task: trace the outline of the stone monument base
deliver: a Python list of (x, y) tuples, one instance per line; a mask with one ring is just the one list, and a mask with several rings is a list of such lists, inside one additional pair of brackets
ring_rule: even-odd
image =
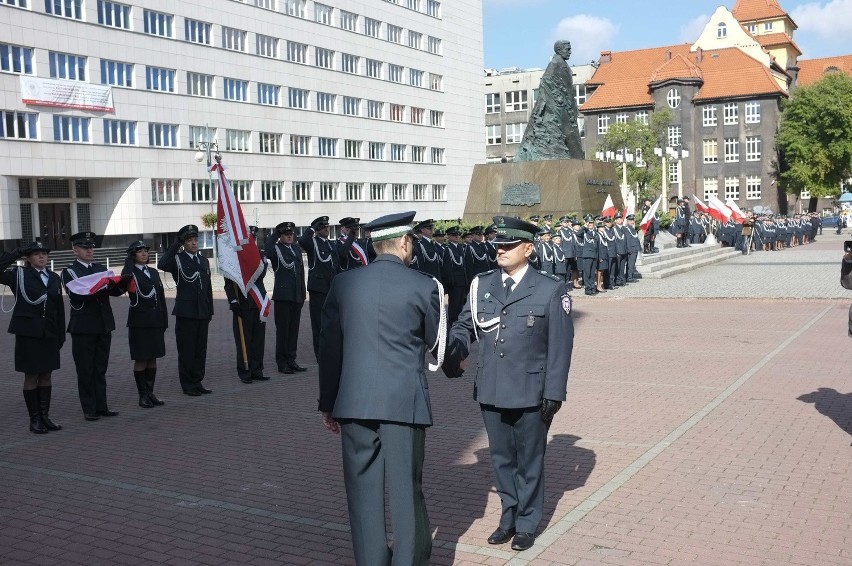
[(616, 165), (609, 162), (567, 159), (485, 164), (475, 165), (470, 184), (463, 216), (465, 223), (489, 224), (493, 216), (500, 215), (520, 217), (525, 219), (534, 214), (541, 215), (552, 214), (555, 220), (565, 214), (576, 214), (578, 218), (587, 213), (599, 215), (609, 194), (619, 212), (623, 206)]

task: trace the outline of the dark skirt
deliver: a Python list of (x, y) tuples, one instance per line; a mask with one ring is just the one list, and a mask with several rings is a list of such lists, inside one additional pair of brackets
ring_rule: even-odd
[(58, 338), (38, 338), (16, 335), (14, 360), (15, 371), (30, 374), (50, 372), (60, 368), (60, 343)]
[(159, 327), (128, 327), (128, 339), (130, 351), (130, 358), (133, 360), (145, 360), (155, 358), (160, 358), (165, 356), (165, 343), (164, 338), (165, 328)]

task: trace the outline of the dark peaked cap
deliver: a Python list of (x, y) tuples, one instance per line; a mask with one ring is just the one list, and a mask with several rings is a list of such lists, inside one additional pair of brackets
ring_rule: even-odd
[(410, 233), (412, 223), (417, 211), (407, 211), (409, 212), (396, 213), (383, 216), (363, 225), (363, 228), (370, 230), (373, 241), (378, 241), (395, 238)]
[(492, 218), (498, 234), (493, 242), (498, 245), (516, 243), (522, 241), (532, 241), (540, 229), (537, 225), (520, 219), (508, 217), (496, 216)]

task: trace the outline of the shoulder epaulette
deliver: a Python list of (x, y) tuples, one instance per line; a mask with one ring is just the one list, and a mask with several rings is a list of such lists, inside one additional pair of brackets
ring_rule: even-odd
[(475, 276), (479, 277), (484, 275), (488, 275), (493, 273), (498, 270), (497, 269), (494, 269), (479, 273)]

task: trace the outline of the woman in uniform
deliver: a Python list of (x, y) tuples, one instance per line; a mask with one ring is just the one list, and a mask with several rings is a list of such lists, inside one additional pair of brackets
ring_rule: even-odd
[(165, 301), (163, 284), (156, 269), (148, 266), (149, 247), (142, 241), (137, 241), (130, 244), (121, 277), (127, 282), (130, 303), (127, 325), (130, 356), (134, 363), (133, 370), (139, 396), (139, 407), (150, 408), (165, 403), (156, 397), (153, 391), (156, 375), (156, 359), (165, 356), (165, 345), (164, 334), (168, 324), (168, 315)]
[[(8, 331), (15, 335), (15, 349), (14, 358), (15, 370), (24, 373), (23, 393), (30, 418), (30, 430), (37, 434), (60, 430), (61, 426), (51, 421), (49, 415), (52, 386), (51, 377), (52, 371), (60, 367), (59, 352), (65, 340), (65, 313), (59, 276), (47, 269), (50, 250), (40, 242), (34, 242), (27, 247), (0, 256), (0, 283), (7, 285), (15, 293), (15, 302)], [(28, 265), (7, 270), (19, 257), (25, 257)]]

